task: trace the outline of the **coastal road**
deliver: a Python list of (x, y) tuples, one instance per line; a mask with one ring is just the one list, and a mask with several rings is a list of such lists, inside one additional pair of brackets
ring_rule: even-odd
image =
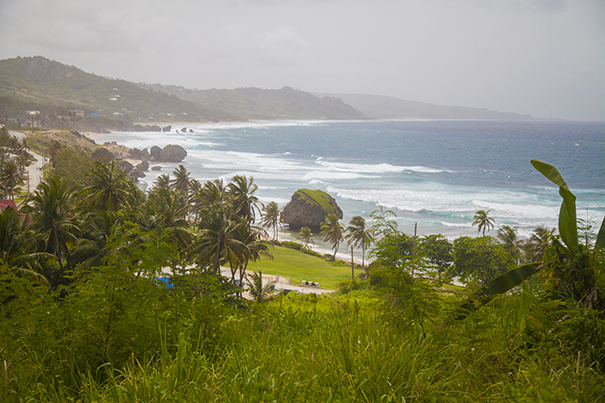
[[(45, 163), (46, 159), (42, 156), (30, 150), (27, 151), (34, 156), (36, 161), (27, 167), (26, 166), (27, 175), (26, 182), (24, 186), (24, 189), (29, 192), (33, 192), (42, 181), (43, 175), (43, 167)], [(9, 131), (10, 134), (17, 138), (22, 140), (26, 137), (23, 133), (14, 131)]]

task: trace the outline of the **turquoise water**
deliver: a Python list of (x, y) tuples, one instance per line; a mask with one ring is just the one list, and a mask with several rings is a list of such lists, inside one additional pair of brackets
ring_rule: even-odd
[[(105, 140), (140, 148), (177, 143), (187, 149), (188, 155), (182, 164), (199, 180), (228, 179), (237, 174), (251, 175), (259, 186), (257, 194), (263, 202), (274, 201), (283, 206), (298, 188), (322, 189), (333, 195), (345, 213), (345, 224), (354, 215), (367, 215), (380, 204), (396, 212), (401, 230), (411, 233), (416, 222), (420, 234), (441, 233), (449, 237), (476, 234), (476, 229), (470, 226), (475, 210), (488, 209), (497, 224), (517, 225), (521, 235), (526, 236), (538, 225), (556, 226), (560, 200), (557, 190), (529, 164), (530, 158), (537, 158), (556, 165), (577, 197), (579, 217), (593, 217), (599, 224), (605, 214), (605, 123), (470, 121), (361, 121), (357, 122), (263, 122), (228, 124), (174, 124), (171, 133), (134, 133), (118, 132), (103, 136)], [(178, 164), (162, 164), (163, 173), (170, 173)], [(142, 181), (150, 185), (158, 173), (151, 172)], [(187, 126), (187, 133), (177, 133), (175, 129)]]

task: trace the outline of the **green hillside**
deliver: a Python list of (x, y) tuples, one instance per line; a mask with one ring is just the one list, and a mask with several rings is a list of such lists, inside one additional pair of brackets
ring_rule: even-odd
[[(228, 120), (237, 120), (237, 116), (208, 108), (203, 108), (165, 93), (144, 89), (133, 83), (122, 80), (106, 78), (84, 72), (72, 66), (68, 66), (42, 57), (8, 59), (0, 61), (0, 116), (27, 121), (26, 110), (36, 110), (41, 112), (44, 126), (60, 125), (66, 120), (74, 125), (94, 126), (96, 121), (98, 126), (116, 126), (126, 128), (134, 122), (154, 120), (169, 121), (202, 121), (215, 119)], [(91, 118), (90, 114), (100, 114)]]
[(40, 111), (34, 118), (41, 127), (68, 127), (73, 129), (94, 130), (111, 129), (132, 130), (134, 123), (155, 121), (164, 122), (241, 121), (252, 119), (362, 119), (366, 116), (334, 97), (319, 97), (287, 87), (280, 90), (265, 90), (254, 88), (230, 90), (188, 90), (181, 87), (156, 85), (148, 86), (117, 79), (106, 78), (85, 72), (75, 67), (62, 64), (40, 56), (0, 60), (0, 118), (6, 123), (19, 126), (33, 119), (26, 111)]
[(326, 119), (337, 120), (368, 119), (366, 115), (347, 104), (337, 97), (326, 96), (320, 97), (288, 87), (284, 87), (278, 90), (269, 90), (257, 88), (239, 88), (231, 90), (223, 89), (193, 90), (175, 86), (166, 86), (155, 84), (144, 87), (168, 93), (201, 106), (210, 106), (251, 119)]

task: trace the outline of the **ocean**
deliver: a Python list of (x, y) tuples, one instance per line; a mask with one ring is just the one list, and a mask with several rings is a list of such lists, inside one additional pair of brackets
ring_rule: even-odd
[[(361, 215), (370, 220), (369, 214), (380, 205), (395, 211), (400, 230), (411, 235), (416, 223), (419, 235), (442, 234), (451, 239), (460, 236), (477, 234), (477, 228), (471, 226), (474, 212), (484, 208), (495, 219), (496, 229), (489, 233), (495, 236), (499, 225), (517, 226), (519, 235), (526, 238), (537, 225), (556, 227), (561, 200), (558, 189), (532, 167), (529, 160), (537, 158), (556, 166), (577, 198), (578, 217), (593, 219), (599, 226), (605, 214), (605, 123), (522, 121), (440, 121), (391, 120), (387, 121), (295, 121), (228, 123), (172, 124), (171, 132), (118, 132), (102, 135), (98, 141), (114, 141), (129, 147), (146, 148), (156, 145), (179, 144), (187, 150), (188, 155), (182, 163), (195, 179), (203, 181), (221, 178), (227, 181), (235, 175), (252, 176), (258, 187), (257, 195), (262, 202), (276, 201), (282, 207), (299, 188), (321, 189), (332, 195), (344, 212), (343, 224), (347, 225), (352, 216)], [(163, 167), (160, 172), (149, 171), (141, 181), (144, 186), (151, 186), (157, 175), (170, 173), (180, 164), (166, 163), (151, 163)]]

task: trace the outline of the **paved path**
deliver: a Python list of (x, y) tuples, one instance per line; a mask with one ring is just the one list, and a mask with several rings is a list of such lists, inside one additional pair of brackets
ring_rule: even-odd
[[(27, 176), (26, 182), (24, 188), (26, 191), (33, 192), (37, 188), (38, 184), (42, 182), (43, 177), (43, 173), (42, 169), (46, 159), (42, 156), (30, 150), (27, 151), (35, 157), (36, 161), (27, 167), (26, 166)], [(24, 139), (25, 137), (24, 133), (13, 131), (9, 131), (10, 134), (19, 139)]]
[[(331, 293), (336, 291), (334, 290), (328, 290), (322, 288), (298, 285), (290, 285), (290, 279), (279, 276), (262, 274), (263, 284), (267, 284), (271, 282), (275, 282), (275, 291), (293, 291), (297, 293), (309, 294), (311, 293), (318, 294)], [(221, 267), (221, 274), (226, 277), (231, 278), (231, 270), (227, 267)], [(243, 295), (245, 299), (252, 299), (248, 292), (244, 292)], [(246, 271), (247, 275), (251, 274), (251, 271)]]

